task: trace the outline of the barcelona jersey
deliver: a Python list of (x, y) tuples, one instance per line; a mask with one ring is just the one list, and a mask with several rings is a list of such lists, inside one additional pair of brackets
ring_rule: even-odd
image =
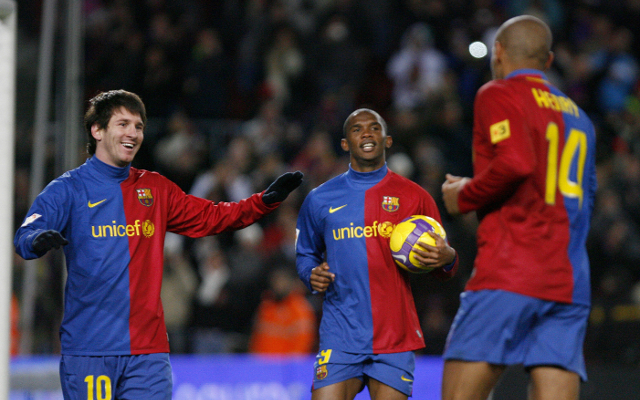
[(237, 203), (217, 203), (185, 194), (179, 187), (160, 174), (131, 167), (119, 168), (108, 165), (93, 157), (79, 167), (64, 174), (50, 183), (35, 200), (24, 223), (17, 231), (14, 242), (17, 253), (27, 260), (43, 255), (34, 253), (32, 247), (33, 239), (44, 230), (52, 229), (60, 232), (70, 243), (64, 247), (68, 275), (65, 289), (64, 314), (60, 330), (62, 355), (130, 355), (169, 352), (169, 347), (160, 295), (162, 278), (165, 231), (196, 237), (216, 234), (224, 231), (246, 227), (277, 207), (278, 203), (268, 206), (264, 204), (259, 193)]
[(466, 286), (466, 290), (501, 289), (545, 300), (590, 305), (590, 282), (589, 263), (585, 244), (589, 228), (596, 187), (595, 156), (596, 147), (594, 127), (585, 112), (549, 82), (541, 71), (524, 69), (512, 72), (505, 79), (490, 81), (479, 90), (475, 100), (473, 138), (474, 177), (462, 190), (459, 197), (460, 212), (477, 211), (480, 222), (477, 234), (478, 250), (473, 273)]
[[(411, 291), (408, 273), (395, 265), (389, 246), (389, 239), (395, 225), (411, 215), (427, 215), (440, 221), (440, 213), (432, 197), (417, 184), (389, 170), (386, 165), (376, 171), (363, 173), (351, 169), (312, 190), (303, 202), (298, 219), (296, 245), (298, 274), (310, 290), (311, 270), (326, 260), (331, 272), (335, 273), (335, 280), (324, 294), (323, 313), (319, 332), (321, 349), (331, 349), (364, 354), (411, 351), (425, 346)], [(453, 276), (458, 261), (449, 273), (440, 268), (431, 273), (443, 278)]]

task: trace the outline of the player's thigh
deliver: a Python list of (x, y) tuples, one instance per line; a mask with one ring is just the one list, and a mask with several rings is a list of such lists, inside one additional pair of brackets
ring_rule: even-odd
[(136, 400), (140, 399), (151, 400), (171, 400), (172, 394), (172, 370), (168, 353), (157, 353), (151, 354), (126, 356), (126, 363), (123, 367), (122, 375), (117, 389), (116, 400)]
[(371, 400), (407, 400), (409, 396), (373, 378), (369, 378), (367, 384), (370, 394)]
[(523, 362), (526, 369), (530, 370), (539, 366), (554, 366), (561, 370), (571, 371), (579, 375), (582, 380), (587, 381), (587, 373), (584, 358), (583, 349), (590, 310), (588, 306), (576, 304), (568, 304), (549, 302), (543, 302), (537, 316), (536, 323), (531, 327), (527, 345), (527, 350)]
[(367, 384), (371, 393), (371, 384), (377, 385), (376, 390), (382, 390), (383, 385), (390, 389), (384, 391), (393, 393), (396, 391), (403, 394), (407, 397), (412, 395), (415, 366), (415, 354), (411, 351), (404, 352), (383, 354), (376, 354), (370, 355), (371, 362), (365, 363), (363, 372), (366, 377), (371, 378)]
[(489, 395), (494, 386), (495, 386), (506, 367), (502, 365), (491, 364), (484, 362), (474, 362), (458, 360), (446, 360), (444, 364), (442, 386), (442, 400), (485, 400)]
[(580, 378), (577, 373), (553, 366), (541, 366), (530, 369), (529, 400), (578, 400), (580, 391)]
[(358, 378), (351, 378), (346, 380), (318, 388), (313, 390), (312, 395), (312, 400), (353, 400), (358, 393), (363, 389), (364, 385), (363, 381)]

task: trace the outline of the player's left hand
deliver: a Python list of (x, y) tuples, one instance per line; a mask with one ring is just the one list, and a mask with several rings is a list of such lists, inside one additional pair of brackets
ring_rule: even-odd
[(268, 205), (278, 202), (282, 202), (286, 199), (290, 192), (297, 188), (301, 184), (303, 177), (303, 173), (299, 171), (289, 172), (285, 173), (276, 179), (265, 191), (262, 197), (263, 202)]
[(419, 240), (413, 248), (416, 260), (423, 264), (423, 267), (436, 268), (442, 267), (450, 264), (455, 260), (456, 254), (455, 250), (439, 235), (433, 232), (427, 232), (436, 242), (435, 246), (432, 246), (423, 241)]

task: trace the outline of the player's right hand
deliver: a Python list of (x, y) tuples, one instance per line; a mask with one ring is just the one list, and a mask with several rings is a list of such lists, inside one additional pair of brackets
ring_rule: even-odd
[(321, 293), (325, 292), (328, 288), (331, 283), (335, 281), (335, 274), (330, 272), (329, 273), (329, 268), (328, 263), (324, 262), (311, 270), (310, 284), (314, 291)]
[(446, 174), (446, 180), (442, 186), (443, 200), (445, 207), (449, 213), (454, 216), (460, 214), (460, 208), (459, 210), (458, 200), (459, 194), (462, 189), (471, 179), (467, 177), (463, 177), (455, 176), (450, 174)]
[(43, 255), (47, 252), (53, 248), (58, 249), (62, 246), (67, 245), (69, 242), (58, 231), (54, 230), (46, 230), (37, 235), (34, 239), (32, 243), (33, 252), (39, 255)]

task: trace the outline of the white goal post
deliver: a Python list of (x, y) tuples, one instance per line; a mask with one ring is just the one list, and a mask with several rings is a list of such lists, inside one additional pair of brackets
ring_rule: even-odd
[(0, 143), (0, 189), (0, 253), (0, 321), (4, 321), (0, 325), (0, 400), (9, 399), (10, 323), (11, 283), (13, 263), (13, 217), (14, 167), (15, 121), (15, 98), (17, 33), (17, 9), (16, 2), (12, 0), (0, 0)]

